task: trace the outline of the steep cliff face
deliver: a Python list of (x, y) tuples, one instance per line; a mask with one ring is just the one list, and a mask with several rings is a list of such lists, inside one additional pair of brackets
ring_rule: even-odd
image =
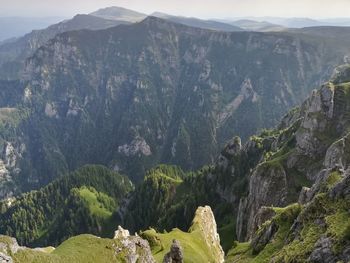
[[(290, 127), (280, 131), (279, 138), (272, 143), (275, 148), (271, 154), (254, 169), (250, 177), (249, 196), (241, 200), (239, 211), (237, 235), (240, 240), (246, 240), (251, 238), (257, 229), (259, 209), (264, 206), (275, 206), (282, 207), (298, 200), (298, 192), (304, 187), (299, 200), (310, 201), (319, 190), (322, 184), (328, 177), (334, 169), (346, 170), (347, 159), (346, 146), (348, 135), (349, 120), (348, 116), (350, 102), (349, 98), (348, 67), (344, 66), (337, 69), (334, 76), (330, 82), (323, 85), (320, 90), (312, 92), (311, 97), (302, 105), (300, 110), (293, 113), (298, 116), (292, 118), (288, 115), (283, 123), (288, 123), (287, 119), (291, 119), (295, 122), (289, 123)], [(304, 188), (314, 183), (311, 190)], [(287, 142), (283, 142), (283, 137), (289, 138)], [(248, 222), (244, 226), (242, 222)]]
[[(274, 126), (285, 110), (297, 103), (308, 93), (309, 87), (315, 86), (329, 73), (329, 69), (341, 61), (346, 53), (344, 46), (333, 57), (320, 49), (320, 45), (333, 50), (325, 38), (314, 36), (310, 37), (293, 33), (251, 33), (247, 32), (225, 33), (187, 27), (151, 17), (138, 24), (97, 31), (69, 32), (58, 36), (39, 49), (27, 62), (21, 101), (31, 114), (29, 120), (19, 124), (18, 133), (22, 134), (26, 149), (22, 157), (18, 156), (19, 164), (18, 175), (8, 182), (27, 190), (45, 184), (59, 174), (87, 163), (98, 163), (107, 165), (127, 174), (134, 180), (139, 180), (147, 169), (161, 162), (177, 164), (186, 169), (195, 169), (215, 160), (218, 150), (236, 133), (244, 140), (261, 128)], [(6, 142), (18, 144), (15, 136)]]
[[(292, 260), (296, 262), (332, 262), (349, 261), (349, 173), (350, 153), (349, 149), (350, 105), (349, 64), (336, 69), (333, 78), (312, 94), (300, 107), (289, 112), (275, 130), (265, 130), (258, 136), (252, 136), (244, 145), (238, 137), (233, 138), (222, 151), (213, 166), (206, 167), (195, 173), (185, 173), (177, 167), (160, 165), (148, 173), (143, 184), (137, 187), (134, 193), (124, 200), (118, 215), (122, 221), (137, 230), (152, 226), (162, 230), (167, 229), (168, 233), (157, 233), (154, 228), (141, 233), (142, 237), (148, 240), (156, 261), (161, 261), (169, 249), (174, 238), (179, 241), (184, 250), (184, 256), (199, 262), (212, 256), (214, 261), (222, 262), (223, 252), (217, 233), (217, 228), (212, 211), (208, 207), (196, 208), (200, 205), (210, 204), (218, 220), (218, 229), (222, 237), (221, 244), (232, 244), (235, 230), (238, 239), (247, 243), (234, 243), (234, 248), (228, 253), (227, 262), (246, 262), (255, 261), (288, 262)], [(122, 145), (121, 150), (129, 156), (138, 149), (145, 154), (153, 150), (146, 147), (143, 139), (137, 138), (132, 148)], [(16, 147), (7, 146), (5, 151), (6, 165), (14, 164), (12, 153)], [(116, 236), (125, 236), (126, 232), (120, 229)], [(182, 231), (191, 225), (189, 232)], [(229, 238), (224, 234), (233, 231)], [(182, 229), (170, 230), (175, 226)], [(12, 206), (20, 210), (22, 206)], [(195, 214), (193, 222), (189, 222)]]
[[(293, 110), (286, 115), (277, 129), (270, 131), (265, 131), (259, 136), (253, 136), (242, 147), (241, 140), (237, 137), (228, 143), (213, 166), (203, 170), (193, 177), (184, 176), (184, 180), (171, 183), (173, 191), (165, 191), (169, 198), (162, 200), (166, 213), (160, 217), (160, 221), (148, 221), (149, 225), (167, 229), (175, 225), (184, 228), (189, 224), (183, 220), (178, 220), (181, 216), (187, 219), (193, 208), (193, 204), (199, 205), (207, 203), (212, 206), (219, 220), (220, 228), (234, 223), (237, 240), (249, 240), (254, 236), (258, 228), (267, 220), (271, 219), (277, 213), (265, 208), (270, 206), (277, 207), (283, 207), (296, 202), (307, 203), (318, 193), (329, 176), (336, 170), (346, 171), (349, 155), (347, 150), (349, 120), (347, 116), (349, 107), (347, 74), (348, 66), (337, 68), (334, 78), (330, 82), (323, 85), (320, 90), (312, 92), (310, 98), (305, 101), (300, 108)], [(235, 220), (230, 221), (225, 219), (228, 213), (232, 213)], [(188, 197), (183, 193), (184, 189), (194, 189)], [(146, 200), (154, 200), (153, 196)], [(135, 211), (131, 205), (130, 210)], [(141, 200), (140, 195), (137, 200)]]
[(348, 262), (350, 259), (350, 245), (349, 232), (350, 228), (349, 213), (349, 176), (348, 171), (343, 173), (338, 171), (333, 171), (323, 181), (322, 186), (311, 200), (303, 205), (298, 204), (294, 204), (284, 208), (265, 208), (274, 212), (267, 221), (262, 224), (254, 235), (250, 243), (245, 243), (235, 244), (235, 247), (228, 253), (227, 262), (314, 262), (326, 263), (331, 262)]

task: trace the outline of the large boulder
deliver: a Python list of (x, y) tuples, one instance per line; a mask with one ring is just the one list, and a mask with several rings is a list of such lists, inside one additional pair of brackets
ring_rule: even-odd
[(115, 247), (115, 251), (124, 255), (126, 262), (131, 263), (156, 263), (152, 255), (150, 247), (148, 241), (145, 240), (138, 236), (131, 236), (128, 230), (124, 230), (121, 226), (118, 226), (118, 230), (115, 233), (114, 239), (117, 240), (119, 245)]
[(174, 239), (170, 248), (170, 251), (164, 256), (163, 263), (183, 263), (184, 261), (182, 248), (179, 241), (178, 241)]

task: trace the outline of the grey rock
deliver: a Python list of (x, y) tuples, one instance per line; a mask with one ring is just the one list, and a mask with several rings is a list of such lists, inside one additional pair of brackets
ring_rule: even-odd
[(243, 197), (243, 198), (240, 199), (237, 217), (236, 227), (236, 231), (237, 239), (240, 241), (244, 241), (246, 238), (247, 230), (248, 212), (247, 214), (248, 208), (248, 198)]
[(261, 207), (258, 211), (254, 219), (254, 224), (253, 228), (255, 229), (259, 229), (265, 222), (273, 218), (276, 214), (272, 207)]
[(334, 263), (338, 262), (338, 258), (333, 254), (332, 249), (332, 242), (330, 238), (322, 236), (316, 243), (314, 247), (314, 249), (309, 258), (310, 263), (311, 262), (318, 263)]
[(114, 239), (118, 240), (118, 245), (113, 245), (116, 254), (122, 253), (127, 263), (155, 263), (148, 241), (145, 240), (138, 236), (130, 236), (128, 231), (119, 226), (117, 231), (115, 231), (115, 235)]
[(253, 250), (253, 254), (258, 254), (271, 240), (274, 236), (278, 230), (278, 225), (274, 222), (273, 222), (270, 224), (262, 230), (261, 231), (261, 232), (252, 239), (251, 245)]
[(329, 169), (340, 168), (346, 170), (348, 166), (350, 163), (350, 156), (347, 152), (347, 150), (350, 146), (350, 133), (336, 141), (328, 148), (326, 153), (324, 162), (324, 166)]
[(170, 251), (164, 256), (163, 263), (184, 263), (183, 254), (182, 248), (179, 242), (180, 241), (178, 241), (174, 239), (170, 248)]
[[(235, 137), (227, 143), (225, 147), (219, 156), (216, 162), (216, 166), (223, 171), (225, 171), (228, 169), (230, 162), (234, 156), (235, 157), (240, 156), (242, 148), (241, 139), (239, 136)], [(231, 169), (231, 174), (234, 175), (234, 166), (232, 166)]]
[(299, 195), (298, 202), (298, 203), (303, 204), (305, 204), (310, 200), (311, 196), (310, 188), (306, 187), (303, 187)]
[[(282, 207), (287, 205), (287, 176), (282, 166), (275, 166), (271, 167), (261, 163), (252, 174), (250, 180), (248, 200), (245, 212), (238, 212), (238, 214), (244, 217), (237, 219), (237, 234), (241, 241), (250, 239), (257, 229), (256, 220), (255, 218), (259, 210), (263, 206), (275, 206)], [(240, 223), (247, 219), (246, 230), (240, 229), (243, 225)], [(245, 236), (241, 235), (246, 232)]]
[(345, 176), (342, 180), (332, 188), (329, 194), (331, 198), (335, 199), (336, 198), (350, 198), (350, 172), (348, 171), (346, 171), (346, 175)]

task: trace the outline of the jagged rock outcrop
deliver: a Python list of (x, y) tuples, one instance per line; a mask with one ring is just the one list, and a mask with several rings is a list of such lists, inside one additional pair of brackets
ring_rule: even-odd
[(217, 227), (214, 215), (209, 205), (204, 207), (198, 207), (189, 232), (197, 230), (200, 231), (208, 248), (216, 260), (216, 263), (220, 263), (224, 262), (224, 252), (220, 244), (220, 238), (217, 232)]
[[(248, 196), (241, 199), (237, 222), (237, 236), (243, 240), (250, 241), (246, 250), (232, 249), (232, 262), (239, 262), (245, 258), (277, 263), (288, 262), (348, 262), (350, 258), (350, 216), (349, 212), (350, 202), (349, 136), (350, 84), (350, 64), (338, 68), (334, 78), (312, 94), (299, 110), (287, 116), (279, 127), (283, 127), (271, 148), (277, 153), (264, 153), (264, 158), (250, 175), (250, 186)], [(267, 172), (261, 174), (260, 181), (255, 177), (264, 166)], [(291, 191), (291, 186), (301, 179), (298, 185), (297, 191)], [(269, 209), (261, 205), (265, 203), (269, 203)], [(282, 177), (276, 177), (275, 168)], [(282, 138), (288, 139), (281, 146)], [(304, 177), (300, 178), (302, 171)], [(291, 124), (290, 120), (296, 121)], [(296, 118), (292, 117), (296, 113)], [(310, 185), (305, 184), (309, 181)]]
[(262, 167), (265, 165), (260, 165), (253, 173), (250, 180), (250, 184), (249, 191), (247, 207), (246, 206), (247, 216), (246, 218), (247, 222), (247, 236), (251, 237), (257, 229), (258, 225), (256, 224), (257, 220), (256, 218), (258, 214), (259, 210), (262, 206), (275, 206), (282, 207), (287, 205), (287, 175), (282, 166), (272, 167)]
[(183, 263), (184, 261), (183, 253), (182, 248), (179, 241), (178, 241), (174, 239), (171, 245), (170, 250), (170, 251), (164, 256), (163, 263)]
[(122, 238), (126, 238), (130, 236), (130, 235), (129, 231), (124, 229), (120, 226), (118, 226), (118, 230), (116, 230), (114, 235), (114, 239)]
[(114, 239), (118, 241), (118, 245), (114, 245), (114, 248), (117, 254), (122, 254), (127, 263), (134, 263), (138, 262), (143, 263), (156, 263), (152, 255), (150, 247), (148, 241), (145, 240), (138, 236), (130, 236), (129, 231), (124, 229), (120, 226), (118, 226), (118, 229), (115, 233)]
[(332, 250), (332, 246), (333, 246), (331, 238), (328, 238), (324, 236), (322, 236), (316, 243), (314, 249), (309, 258), (309, 262), (316, 263), (334, 263), (339, 262), (337, 257), (333, 254)]
[(346, 176), (332, 188), (329, 194), (332, 199), (342, 198), (347, 199), (349, 199), (350, 197), (350, 172), (348, 169), (346, 172)]
[[(275, 206), (282, 207), (293, 202), (308, 203), (323, 188), (331, 176), (339, 171), (340, 175), (347, 169), (350, 159), (348, 148), (349, 140), (348, 128), (350, 124), (348, 117), (349, 113), (350, 101), (347, 96), (350, 84), (341, 82), (347, 79), (349, 66), (342, 66), (336, 70), (335, 76), (332, 81), (323, 85), (320, 90), (313, 91), (310, 98), (305, 101), (299, 110), (294, 110), (285, 117), (279, 127), (281, 129), (279, 135), (274, 139), (269, 149), (273, 154), (265, 155), (268, 148), (264, 147), (265, 156), (250, 174), (248, 196), (241, 199), (238, 214), (236, 230), (239, 241), (252, 238), (259, 225), (258, 220), (259, 209), (263, 206)], [(304, 185), (309, 181), (311, 185)]]

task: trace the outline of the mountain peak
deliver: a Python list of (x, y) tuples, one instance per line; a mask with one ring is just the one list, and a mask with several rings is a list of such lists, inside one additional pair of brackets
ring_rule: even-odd
[(91, 15), (107, 19), (116, 20), (122, 20), (130, 22), (138, 22), (145, 18), (148, 15), (139, 12), (128, 9), (122, 7), (112, 6), (113, 7), (109, 7), (101, 9), (89, 14)]

